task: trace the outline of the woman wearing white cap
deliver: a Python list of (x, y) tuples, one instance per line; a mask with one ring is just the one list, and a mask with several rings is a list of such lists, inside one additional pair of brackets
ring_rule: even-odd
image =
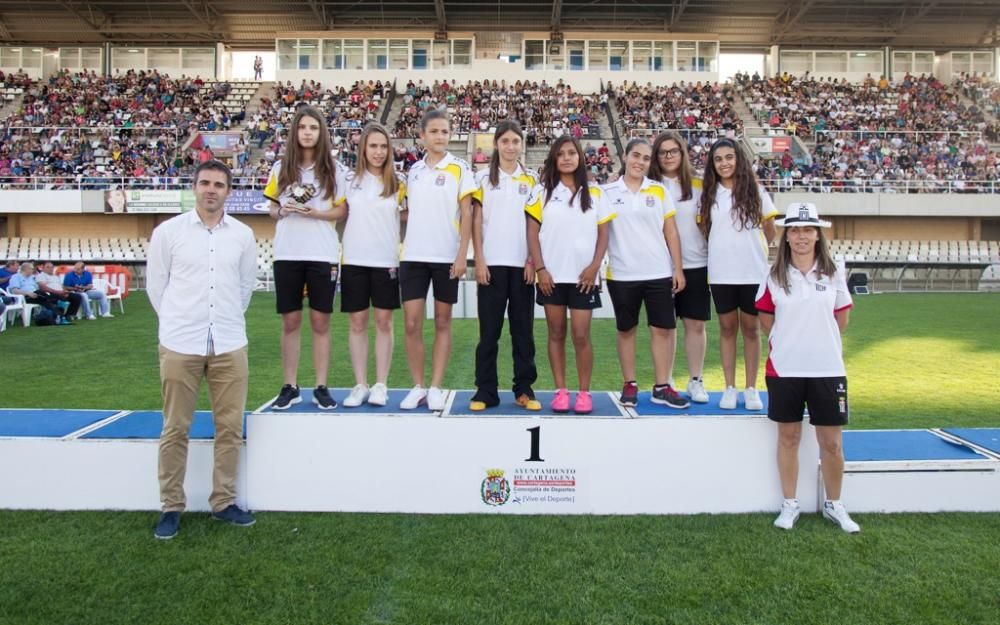
[(846, 327), (852, 302), (844, 274), (831, 257), (822, 229), (830, 227), (831, 223), (819, 219), (815, 204), (794, 203), (789, 206), (785, 219), (776, 224), (783, 227), (776, 261), (758, 291), (756, 301), (763, 329), (768, 333), (770, 350), (766, 366), (766, 382), (769, 394), (768, 418), (778, 423), (778, 445), (777, 460), (784, 500), (775, 527), (791, 530), (799, 515), (799, 504), (795, 496), (798, 471), (798, 449), (801, 437), (804, 408), (808, 407), (811, 423), (815, 428), (820, 449), (822, 473), (826, 495), (822, 512), (824, 517), (836, 523), (846, 532), (857, 533), (861, 528), (850, 517), (840, 500), (843, 475), (842, 427), (848, 422), (847, 382), (842, 353), (841, 334)]

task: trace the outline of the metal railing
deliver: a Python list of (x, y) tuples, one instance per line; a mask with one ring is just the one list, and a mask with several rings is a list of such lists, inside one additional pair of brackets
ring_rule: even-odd
[(839, 178), (810, 179), (807, 183), (800, 180), (778, 178), (760, 180), (761, 184), (768, 190), (775, 193), (791, 192), (832, 193), (907, 193), (958, 194), (1000, 194), (1000, 180), (907, 180), (903, 181), (887, 180), (880, 181)]
[(982, 133), (978, 131), (927, 130), (918, 131), (914, 130), (875, 130), (856, 129), (852, 130), (813, 130), (813, 140), (818, 141), (820, 135), (839, 137), (844, 136), (859, 139), (882, 137), (886, 138), (901, 137), (912, 139), (919, 139), (925, 137), (955, 136), (962, 138), (982, 139)]

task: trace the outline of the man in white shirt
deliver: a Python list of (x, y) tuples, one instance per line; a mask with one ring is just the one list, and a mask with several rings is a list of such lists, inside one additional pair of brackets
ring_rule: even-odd
[(57, 300), (68, 302), (68, 307), (63, 318), (66, 324), (71, 323), (71, 321), (76, 315), (81, 305), (83, 297), (81, 294), (67, 291), (63, 286), (60, 278), (54, 275), (54, 264), (50, 261), (39, 261), (37, 267), (39, 271), (36, 277), (39, 286), (42, 291), (49, 294)]
[(247, 340), (244, 315), (251, 298), (256, 272), (256, 243), (251, 229), (224, 213), (224, 204), (231, 188), (231, 172), (225, 164), (211, 159), (200, 165), (195, 174), (195, 209), (164, 222), (153, 231), (147, 263), (147, 293), (159, 320), (159, 354), (164, 422), (159, 449), (159, 476), (162, 510), (154, 535), (160, 539), (171, 539), (178, 531), (180, 514), (185, 507), (184, 483), (189, 432), (203, 376), (208, 380), (215, 429), (213, 487), (209, 500), (215, 518), (242, 526), (253, 525), (254, 517), (236, 505), (236, 481), (248, 384)]

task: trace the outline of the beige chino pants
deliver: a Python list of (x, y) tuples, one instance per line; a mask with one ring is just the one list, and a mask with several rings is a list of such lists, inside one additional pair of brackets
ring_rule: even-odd
[(186, 503), (184, 488), (190, 430), (202, 379), (207, 379), (215, 429), (213, 487), (209, 502), (213, 511), (221, 511), (235, 502), (238, 464), (243, 441), (242, 430), (248, 387), (248, 360), (246, 347), (224, 354), (207, 356), (187, 355), (174, 352), (160, 345), (159, 354), (164, 423), (160, 439), (158, 471), (162, 508), (163, 512), (184, 510)]

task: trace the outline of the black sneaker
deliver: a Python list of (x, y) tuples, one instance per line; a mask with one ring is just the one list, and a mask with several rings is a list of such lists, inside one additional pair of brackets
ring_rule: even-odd
[(154, 533), (155, 538), (162, 540), (169, 540), (176, 536), (179, 528), (180, 512), (173, 511), (162, 513), (155, 528)]
[(236, 504), (232, 504), (222, 510), (212, 513), (212, 518), (216, 520), (221, 520), (239, 526), (250, 526), (254, 525), (256, 521), (254, 516), (250, 512), (240, 509)]
[(338, 404), (331, 396), (327, 387), (323, 385), (315, 387), (313, 394), (313, 403), (323, 410), (329, 410), (336, 409)]
[(287, 410), (290, 406), (301, 402), (301, 399), (298, 387), (286, 383), (282, 388), (277, 398), (271, 403), (271, 408), (277, 410)]
[(651, 399), (653, 403), (664, 405), (677, 409), (689, 408), (690, 402), (679, 395), (671, 385), (667, 384), (662, 386), (654, 386)]
[(638, 385), (634, 382), (626, 382), (623, 386), (619, 402), (622, 406), (629, 407), (635, 407), (638, 402)]

